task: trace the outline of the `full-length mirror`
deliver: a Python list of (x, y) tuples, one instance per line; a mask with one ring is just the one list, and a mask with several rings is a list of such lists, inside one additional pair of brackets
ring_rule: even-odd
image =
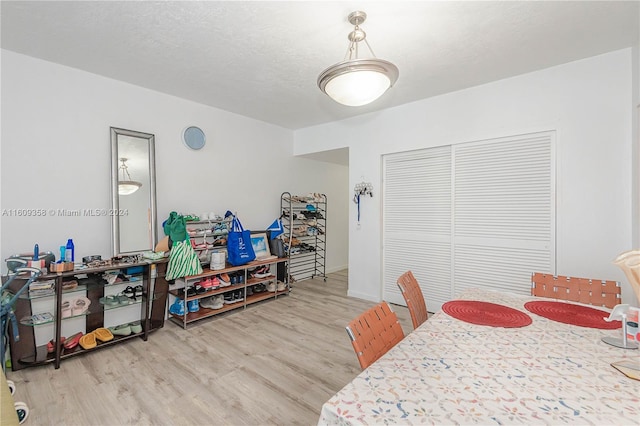
[(112, 223), (113, 239), (113, 251), (115, 255), (153, 250), (156, 244), (157, 233), (156, 214), (155, 161), (154, 135), (146, 133), (111, 127), (112, 197), (113, 219)]

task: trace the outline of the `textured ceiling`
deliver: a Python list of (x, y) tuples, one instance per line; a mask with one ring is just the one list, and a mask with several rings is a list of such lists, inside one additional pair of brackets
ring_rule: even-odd
[[(639, 2), (409, 2), (396, 0), (367, 2), (219, 2), (81, 1), (61, 2), (4, 1), (0, 3), (2, 48), (98, 74), (223, 109), (291, 129), (296, 129), (394, 106), (638, 44)], [(355, 108), (339, 105), (321, 93), (316, 85), (317, 76), (325, 68), (343, 59), (347, 46), (347, 34), (352, 28), (345, 18), (352, 10), (364, 10), (369, 17), (362, 26), (376, 55), (395, 63), (401, 71), (397, 84), (379, 100), (368, 106)]]

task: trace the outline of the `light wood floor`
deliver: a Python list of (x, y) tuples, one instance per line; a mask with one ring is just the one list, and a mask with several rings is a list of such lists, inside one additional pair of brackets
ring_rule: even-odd
[[(216, 318), (202, 320), (186, 331), (167, 321), (164, 328), (151, 334), (148, 341), (135, 340), (64, 361), (57, 371), (50, 365), (6, 373), (17, 385), (15, 399), (28, 403), (30, 413), (25, 425), (219, 425), (316, 424), (322, 404), (358, 374), (360, 368), (344, 328), (348, 321), (375, 303), (347, 297), (347, 270), (330, 274), (326, 283), (321, 278), (295, 283), (289, 296), (265, 302)], [(405, 307), (393, 305), (406, 335), (412, 330), (410, 315)]]

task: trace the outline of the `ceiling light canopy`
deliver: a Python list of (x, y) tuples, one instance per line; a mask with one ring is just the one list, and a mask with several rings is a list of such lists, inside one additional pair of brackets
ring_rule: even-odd
[(122, 163), (119, 169), (122, 175), (122, 179), (119, 179), (118, 184), (118, 195), (128, 195), (133, 194), (143, 185), (139, 182), (131, 180), (131, 177), (128, 171), (128, 168), (126, 164), (127, 158), (120, 158), (121, 163)]
[[(395, 65), (385, 60), (377, 59), (366, 39), (366, 33), (358, 26), (366, 20), (366, 12), (356, 11), (348, 15), (349, 22), (354, 26), (354, 30), (348, 34), (349, 44), (344, 60), (326, 69), (319, 75), (317, 83), (321, 90), (338, 103), (349, 106), (360, 106), (368, 104), (382, 96), (398, 79), (399, 71)], [(372, 57), (364, 59), (359, 59), (359, 45), (363, 41)]]

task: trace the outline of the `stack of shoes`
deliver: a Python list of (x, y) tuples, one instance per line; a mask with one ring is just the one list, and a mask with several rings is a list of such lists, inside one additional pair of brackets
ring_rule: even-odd
[(204, 308), (218, 310), (216, 309), (221, 309), (224, 305), (224, 297), (221, 293), (220, 295), (212, 296), (204, 298), (200, 300), (200, 306)]

